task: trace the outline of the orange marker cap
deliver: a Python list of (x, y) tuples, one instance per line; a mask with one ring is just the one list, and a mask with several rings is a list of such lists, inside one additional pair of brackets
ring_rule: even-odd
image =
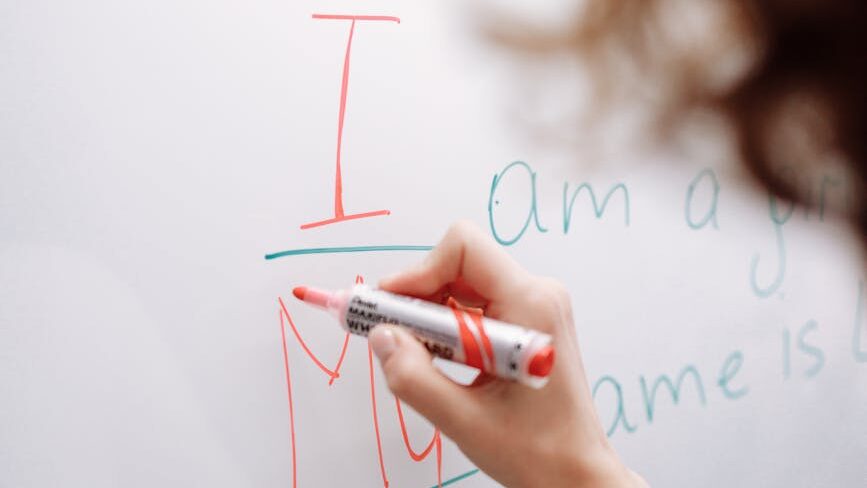
[(529, 374), (539, 377), (546, 377), (550, 372), (553, 366), (555, 354), (553, 347), (549, 345), (536, 352), (530, 361), (528, 369)]

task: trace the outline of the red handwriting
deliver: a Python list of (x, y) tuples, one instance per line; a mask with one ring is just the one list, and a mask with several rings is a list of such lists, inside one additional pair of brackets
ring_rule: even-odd
[(414, 461), (419, 462), (423, 460), (430, 454), (432, 447), (436, 446), (437, 474), (437, 482), (440, 487), (442, 486), (442, 455), (441, 438), (439, 430), (435, 429), (432, 439), (422, 453), (416, 453), (412, 448), (409, 439), (403, 416), (400, 400), (395, 397), (395, 401), (399, 419), (400, 426), (405, 446), (410, 456)]
[(285, 375), (287, 386), (287, 391), (289, 410), (291, 441), (292, 469), (292, 484), (293, 488), (297, 486), (296, 451), (296, 447), (294, 421), (294, 409), (291, 384), (291, 377), (289, 369), (288, 355), (285, 337), (285, 327), (283, 319), (284, 314), (281, 309), (280, 312), (281, 334), (284, 361)]
[(352, 220), (390, 214), (390, 210), (381, 210), (351, 214), (344, 213), (342, 190), (343, 192), (341, 167), (342, 147), (345, 115), (349, 83), (349, 78), (352, 44), (356, 23), (360, 21), (379, 21), (400, 23), (400, 19), (392, 16), (348, 15), (313, 14), (312, 18), (319, 20), (342, 20), (351, 22), (344, 58), (339, 105), (336, 153), (335, 187), (334, 198), (334, 215), (330, 218), (300, 225), (302, 230)]
[[(324, 373), (330, 377), (329, 381), (329, 385), (333, 384), (334, 380), (339, 377), (339, 370), (343, 362), (348, 345), (349, 337), (349, 332), (345, 334), (343, 345), (340, 352), (338, 360), (333, 370), (325, 366), (312, 352), (308, 347), (306, 343), (300, 335), (297, 328), (293, 322), (282, 298), (278, 297), (278, 302), (281, 309), (281, 314), (284, 314), (289, 323), (292, 330), (298, 342), (306, 353), (312, 360)], [(283, 315), (281, 315), (281, 322), (283, 319)]]
[[(292, 488), (297, 488), (297, 472), (296, 459), (297, 445), (295, 435), (295, 423), (293, 397), (286, 334), (286, 323), (288, 323), (298, 343), (307, 355), (329, 378), (328, 384), (332, 385), (335, 380), (340, 377), (339, 370), (345, 357), (348, 344), (349, 333), (345, 336), (336, 365), (333, 369), (328, 368), (309, 348), (301, 336), (282, 298), (278, 297), (281, 338), (289, 409), (290, 432), (292, 460)], [(442, 488), (442, 442), (439, 430), (435, 429), (431, 440), (424, 450), (418, 454), (411, 446), (407, 429), (405, 423), (400, 401), (395, 397), (395, 402), (402, 436), (408, 453), (411, 459), (416, 462), (422, 462), (435, 448), (436, 456), (437, 483)], [(385, 488), (389, 486), (382, 449), (375, 390), (373, 351), (368, 347), (368, 362), (373, 422), (378, 456), (382, 481)], [(360, 276), (356, 276), (356, 283), (362, 283), (364, 279)]]
[(369, 376), (370, 386), (373, 417), (374, 427), (376, 438), (378, 457), (382, 479), (385, 487), (389, 487), (389, 484), (386, 473), (382, 451), (376, 400), (373, 361), (373, 352), (368, 344), (368, 354)]

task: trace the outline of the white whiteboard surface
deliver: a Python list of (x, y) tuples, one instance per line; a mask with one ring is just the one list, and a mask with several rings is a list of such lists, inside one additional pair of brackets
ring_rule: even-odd
[[(373, 371), (381, 453), (373, 424), (368, 350), (363, 340), (351, 337), (334, 384), (301, 346), (288, 322), (287, 313), (311, 352), (333, 371), (346, 336), (330, 320), (290, 299), (293, 285), (345, 286), (360, 276), (370, 283), (421, 258), (420, 250), (304, 254), (265, 259), (265, 255), (296, 249), (433, 245), (452, 221), (467, 217), (511, 244), (508, 251), (534, 273), (555, 276), (571, 289), (579, 337), (602, 421), (623, 458), (655, 486), (867, 486), (867, 323), (858, 246), (832, 218), (778, 204), (775, 225), (767, 197), (748, 192), (725, 157), (679, 160), (677, 155), (630, 153), (598, 162), (552, 149), (527, 137), (507, 106), (521, 82), (500, 53), (480, 43), (460, 2), (335, 1), (313, 2), (156, 0), (152, 2), (8, 0), (0, 4), (0, 487), (82, 486), (373, 487), (433, 487), (440, 478), (459, 488), (497, 486), (470, 464), (447, 438), (418, 463), (407, 454), (395, 406), (377, 367)], [(383, 210), (391, 213), (302, 230), (302, 224), (335, 217), (335, 158), (340, 94), (350, 20), (312, 18), (314, 14), (397, 16), (401, 20), (357, 20), (353, 36), (341, 157), (344, 215)], [(406, 407), (406, 428), (413, 450), (422, 451), (432, 439), (433, 428)], [(584, 188), (566, 220), (563, 199), (583, 183), (592, 185), (599, 201), (621, 182), (599, 219)], [(676, 405), (663, 383), (651, 401), (645, 395), (664, 374), (673, 381), (687, 371)], [(827, 200), (846, 198), (835, 184), (825, 183)], [(287, 364), (291, 381), (294, 442), (287, 393)], [(713, 219), (714, 181), (706, 169), (711, 167), (720, 189)], [(531, 213), (533, 171), (537, 220)]]

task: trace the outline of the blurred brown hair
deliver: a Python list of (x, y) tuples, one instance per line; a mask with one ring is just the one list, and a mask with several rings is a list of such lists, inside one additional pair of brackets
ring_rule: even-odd
[(862, 239), (867, 240), (867, 201), (863, 198), (867, 171), (867, 132), (864, 127), (867, 116), (867, 55), (867, 1), (850, 0), (587, 0), (569, 28), (561, 31), (495, 28), (493, 32), (498, 41), (534, 55), (574, 53), (587, 63), (595, 88), (594, 96), (603, 104), (632, 95), (654, 81), (657, 113), (657, 129), (664, 131), (677, 123), (678, 117), (693, 108), (712, 108), (729, 120), (743, 164), (758, 181), (777, 195), (807, 203), (809, 197), (793, 178), (785, 177), (782, 167), (810, 173), (829, 165), (843, 166), (853, 198), (851, 217)]

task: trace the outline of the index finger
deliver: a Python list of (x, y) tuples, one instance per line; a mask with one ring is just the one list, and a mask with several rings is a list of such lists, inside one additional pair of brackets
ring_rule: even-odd
[(381, 281), (378, 286), (388, 291), (422, 297), (432, 296), (450, 284), (460, 280), (471, 288), (482, 297), (491, 302), (502, 302), (516, 296), (529, 278), (528, 273), (501, 247), (472, 223), (463, 221), (453, 224), (443, 238), (420, 265)]

